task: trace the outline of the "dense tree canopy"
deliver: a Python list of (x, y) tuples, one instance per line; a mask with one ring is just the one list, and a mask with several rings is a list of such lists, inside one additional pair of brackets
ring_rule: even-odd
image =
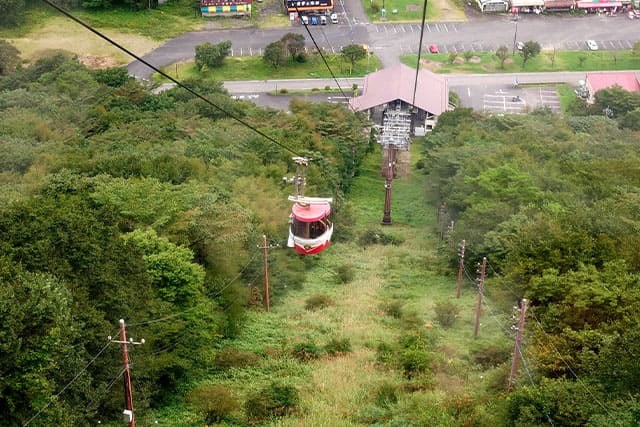
[[(130, 336), (147, 340), (145, 345), (132, 349), (139, 408), (160, 406), (178, 386), (199, 373), (210, 362), (219, 339), (237, 332), (249, 300), (248, 287), (263, 271), (254, 253), (261, 234), (267, 233), (284, 248), (289, 205), (281, 177), (292, 173), (291, 154), (181, 88), (154, 95), (127, 77), (122, 69), (93, 72), (64, 55), (55, 55), (0, 78), (0, 231), (2, 294), (0, 341), (3, 356), (0, 403), (4, 423), (20, 426), (37, 413), (39, 425), (77, 425), (112, 418), (121, 412), (121, 393), (108, 388), (119, 374), (117, 345), (107, 345), (106, 336), (115, 334), (120, 317), (127, 321)], [(252, 105), (232, 100), (220, 85), (190, 81), (185, 84), (298, 153), (318, 159), (310, 168), (308, 194), (328, 195), (341, 194), (349, 188), (357, 166), (370, 145), (361, 130), (366, 121), (338, 105), (295, 103), (290, 114), (261, 110)], [(302, 282), (305, 261), (288, 251), (281, 251), (271, 259), (283, 267), (270, 278), (275, 294)], [(68, 389), (63, 387), (87, 364), (87, 369)]]
[(637, 132), (620, 128), (616, 121), (603, 116), (561, 117), (541, 110), (529, 115), (482, 117), (470, 110), (459, 109), (442, 115), (434, 132), (426, 139), (425, 168), (429, 176), (431, 197), (439, 205), (446, 203), (449, 217), (456, 220), (455, 239), (466, 239), (468, 262), (474, 262), (486, 255), (499, 276), (489, 284), (517, 297), (526, 297), (531, 301), (529, 343), (526, 351), (536, 384), (518, 389), (508, 400), (508, 425), (546, 425), (551, 421), (556, 425), (598, 425), (604, 414), (618, 413), (619, 419), (627, 419), (637, 412), (640, 369), (634, 358), (640, 347), (640, 338), (632, 324), (639, 322), (640, 296), (640, 264), (638, 227), (640, 223), (640, 155)]

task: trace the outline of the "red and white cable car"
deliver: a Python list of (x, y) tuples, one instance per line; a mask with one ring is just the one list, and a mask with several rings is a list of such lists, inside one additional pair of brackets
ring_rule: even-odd
[(317, 254), (329, 246), (333, 231), (333, 225), (330, 218), (332, 198), (326, 198), (304, 197), (304, 188), (306, 181), (306, 169), (309, 159), (298, 157), (293, 158), (297, 165), (296, 176), (293, 180), (295, 194), (287, 199), (294, 203), (291, 211), (288, 244), (301, 254)]

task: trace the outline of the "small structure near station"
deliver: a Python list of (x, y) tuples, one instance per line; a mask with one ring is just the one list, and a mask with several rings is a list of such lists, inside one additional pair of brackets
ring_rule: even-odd
[(406, 132), (407, 136), (424, 134), (435, 126), (438, 116), (449, 109), (449, 91), (447, 79), (426, 69), (419, 69), (416, 85), (416, 70), (403, 64), (398, 65), (368, 74), (365, 78), (362, 95), (349, 100), (351, 107), (358, 111), (366, 111), (372, 121), (383, 129), (381, 136), (384, 142), (385, 134), (393, 140), (395, 145), (401, 148), (398, 142), (398, 133)]
[(217, 16), (234, 16), (251, 15), (252, 7), (252, 0), (200, 0), (200, 8), (202, 16), (208, 17)]
[(640, 82), (635, 72), (595, 72), (591, 73), (586, 73), (586, 77), (584, 81), (583, 95), (587, 100), (588, 103), (593, 104), (595, 101), (595, 94), (600, 90), (616, 86), (630, 92), (640, 92)]

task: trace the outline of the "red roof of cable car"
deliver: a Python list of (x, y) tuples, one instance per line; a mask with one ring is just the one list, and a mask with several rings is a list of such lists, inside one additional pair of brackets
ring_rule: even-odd
[(293, 205), (292, 212), (293, 216), (298, 220), (304, 222), (314, 222), (326, 217), (330, 214), (331, 210), (329, 203), (323, 204), (311, 204), (304, 206), (296, 203)]

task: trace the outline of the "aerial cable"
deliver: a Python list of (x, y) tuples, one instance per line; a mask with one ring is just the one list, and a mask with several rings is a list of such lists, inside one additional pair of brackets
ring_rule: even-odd
[(108, 340), (104, 347), (89, 361), (87, 365), (76, 374), (71, 381), (64, 386), (58, 393), (51, 397), (48, 403), (43, 407), (24, 424), (23, 427), (27, 426), (40, 415), (46, 408), (50, 406), (53, 401), (58, 397), (78, 379), (89, 367), (106, 349), (110, 343)]
[(427, 5), (427, 0), (424, 0), (423, 12), (422, 17), (420, 37), (419, 47), (418, 52), (418, 56), (416, 68), (416, 75), (414, 85), (412, 104), (412, 106), (415, 105), (415, 101), (418, 81), (419, 72), (421, 56), (422, 46), (424, 31), (426, 17)]
[[(197, 308), (209, 301), (205, 301), (197, 304), (193, 306), (180, 312), (175, 313), (168, 315), (164, 317), (143, 321), (128, 324), (129, 327), (146, 325), (166, 321), (183, 315)], [(221, 289), (216, 292), (217, 293), (212, 296), (208, 298), (212, 300), (222, 295), (225, 290), (230, 287), (232, 283), (236, 281), (243, 273), (260, 252), (261, 251), (255, 251), (253, 256), (251, 258), (239, 273), (235, 277), (228, 281), (226, 285)]]
[(139, 61), (159, 74), (208, 104), (215, 108), (224, 114), (257, 133), (269, 141), (277, 145), (295, 156), (301, 156), (297, 152), (261, 131), (246, 121), (215, 104), (205, 97), (159, 69), (124, 47), (100, 32), (63, 9), (49, 0), (42, 0), (43, 2), (52, 7), (64, 15), (119, 49), (135, 59)]
[[(320, 55), (324, 63), (327, 68), (333, 79), (336, 83), (342, 95), (345, 99), (349, 99), (348, 98), (341, 87), (334, 73), (330, 67), (322, 52), (307, 25), (303, 20), (302, 22), (304, 27), (312, 41), (317, 51)], [(297, 6), (295, 6), (296, 12), (300, 18), (301, 15)], [(349, 103), (349, 106), (354, 113), (358, 112)]]

